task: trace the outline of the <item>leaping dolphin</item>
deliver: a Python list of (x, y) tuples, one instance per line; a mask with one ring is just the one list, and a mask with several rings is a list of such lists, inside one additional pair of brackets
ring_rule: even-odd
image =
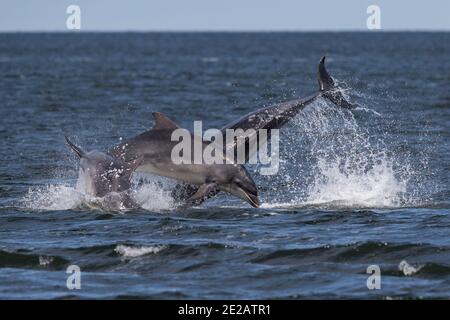
[[(303, 98), (275, 104), (252, 112), (244, 116), (237, 120), (231, 122), (224, 126), (221, 130), (225, 140), (226, 129), (240, 129), (244, 130), (253, 129), (257, 135), (260, 129), (268, 129), (266, 138), (270, 138), (270, 129), (279, 129), (290, 120), (294, 117), (302, 110), (320, 97), (324, 97), (336, 105), (343, 108), (350, 109), (354, 107), (344, 97), (341, 92), (336, 86), (332, 78), (327, 71), (325, 67), (325, 55), (319, 61), (317, 77), (319, 84), (319, 90)], [(233, 144), (225, 146), (228, 151), (234, 148), (234, 154), (236, 154), (237, 148), (237, 143), (241, 142), (246, 144), (246, 162), (258, 150), (255, 148), (249, 148), (248, 144), (250, 140), (247, 135), (245, 139), (235, 139)]]
[(128, 207), (132, 206), (132, 201), (128, 193), (123, 193), (131, 188), (131, 176), (140, 162), (142, 158), (126, 163), (105, 153), (95, 150), (86, 152), (69, 140), (66, 135), (65, 140), (69, 147), (73, 150), (80, 160), (79, 179), (84, 183), (84, 187), (86, 194), (97, 197), (103, 197), (108, 194), (113, 192), (120, 193), (120, 200), (122, 203), (121, 207)]
[[(222, 128), (223, 140), (226, 141), (226, 129), (241, 129), (244, 131), (248, 129), (254, 129), (254, 133), (259, 141), (260, 138), (259, 133), (259, 129), (268, 129), (265, 139), (270, 137), (270, 129), (279, 129), (306, 107), (321, 97), (324, 97), (339, 107), (350, 109), (355, 107), (346, 100), (325, 67), (325, 55), (319, 61), (317, 76), (319, 86), (319, 90), (303, 98), (275, 104), (252, 112), (236, 120), (229, 123)], [(249, 144), (250, 136), (245, 136), (244, 139), (238, 139), (238, 135), (231, 145), (225, 145), (225, 151), (235, 156), (239, 147), (238, 143), (244, 143), (246, 163), (257, 151), (257, 148), (253, 148)], [(185, 201), (191, 197), (197, 190), (195, 186), (182, 184), (176, 186), (172, 194), (175, 199), (179, 201)], [(210, 192), (209, 196), (213, 196), (219, 192), (219, 190), (215, 190)], [(195, 204), (200, 204), (202, 200), (198, 200)], [(256, 147), (261, 144), (257, 143)]]
[[(257, 192), (257, 188), (252, 178), (243, 165), (234, 164), (223, 155), (223, 160), (218, 163), (208, 164), (202, 159), (202, 164), (196, 164), (193, 159), (193, 154), (191, 163), (174, 163), (172, 157), (172, 150), (179, 143), (171, 139), (173, 131), (180, 128), (177, 124), (161, 113), (154, 112), (155, 126), (150, 130), (145, 132), (122, 143), (115, 147), (110, 151), (110, 155), (124, 163), (134, 163), (139, 162), (135, 170), (147, 172), (166, 177), (198, 186), (195, 193), (191, 194), (189, 200), (196, 201), (207, 197), (209, 193), (218, 190), (224, 191), (234, 195), (244, 200), (254, 207), (259, 207), (259, 202)], [(202, 152), (209, 144), (201, 140), (202, 139), (191, 134), (192, 147), (195, 139), (202, 147)], [(137, 160), (140, 156), (143, 160)]]

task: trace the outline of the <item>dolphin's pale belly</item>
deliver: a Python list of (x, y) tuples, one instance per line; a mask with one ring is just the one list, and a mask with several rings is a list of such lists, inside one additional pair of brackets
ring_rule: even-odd
[(179, 165), (171, 164), (165, 165), (149, 163), (146, 163), (138, 167), (136, 171), (152, 173), (158, 175), (186, 182), (197, 185), (201, 185), (205, 183), (208, 173), (206, 169), (200, 165), (185, 165), (181, 164)]
[(85, 194), (95, 196), (95, 189), (94, 184), (92, 178), (89, 173), (84, 170), (80, 168), (79, 170), (79, 174), (77, 182), (77, 190), (78, 190)]

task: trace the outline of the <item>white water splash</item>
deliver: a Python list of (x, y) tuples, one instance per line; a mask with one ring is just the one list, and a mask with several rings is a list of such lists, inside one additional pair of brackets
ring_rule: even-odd
[(398, 267), (400, 271), (402, 271), (405, 276), (409, 276), (413, 275), (422, 269), (423, 266), (421, 266), (415, 267), (411, 265), (405, 260), (404, 260), (400, 262)]
[(62, 185), (49, 185), (47, 186), (43, 186), (30, 188), (27, 193), (20, 202), (20, 205), (28, 209), (37, 210), (53, 211), (58, 210), (67, 210), (79, 207), (82, 204), (86, 202), (85, 195), (72, 186)]
[[(30, 188), (27, 194), (20, 200), (20, 206), (27, 209), (43, 211), (51, 211), (77, 209), (84, 208), (109, 211), (121, 211), (127, 209), (123, 204), (123, 198), (121, 194), (117, 193), (111, 193), (102, 198), (90, 196), (84, 180), (82, 174), (77, 181), (76, 186), (61, 184), (42, 186)], [(134, 184), (131, 193), (133, 199), (143, 208), (147, 210), (159, 212), (172, 209), (176, 206), (170, 193), (171, 187), (171, 182), (167, 182), (163, 179), (149, 177), (143, 180), (138, 174), (136, 179), (141, 179), (139, 184)]]
[(133, 193), (133, 197), (138, 204), (143, 208), (150, 211), (157, 211), (157, 212), (174, 209), (176, 205), (174, 200), (171, 195), (171, 191), (176, 184), (175, 182), (165, 178), (147, 174), (138, 173), (134, 175), (135, 180), (139, 180), (143, 183), (136, 187)]
[(113, 250), (122, 256), (126, 259), (136, 258), (137, 257), (149, 254), (156, 254), (165, 249), (167, 247), (165, 246), (149, 246), (135, 247), (123, 245), (117, 245), (115, 249)]
[[(322, 99), (307, 108), (294, 120), (295, 124), (293, 129), (289, 130), (289, 135), (280, 142), (288, 145), (285, 155), (282, 155), (284, 168), (280, 182), (286, 190), (277, 195), (276, 200), (262, 206), (267, 208), (278, 207), (324, 206), (329, 207), (397, 207), (406, 205), (412, 201), (409, 191), (409, 183), (411, 178), (415, 173), (405, 159), (400, 160), (388, 147), (384, 140), (383, 132), (373, 135), (365, 126), (359, 125), (354, 115), (355, 111), (344, 110), (329, 104)], [(375, 116), (360, 109), (369, 120)], [(286, 193), (290, 199), (285, 198)]]
[(396, 178), (394, 170), (388, 160), (382, 158), (380, 163), (375, 165), (363, 173), (351, 170), (347, 171), (338, 165), (339, 161), (333, 162), (319, 161), (318, 166), (320, 174), (310, 188), (305, 204), (313, 204), (330, 203), (334, 202), (339, 205), (348, 206), (371, 207), (395, 207), (401, 205), (402, 196), (406, 191), (406, 182)]
[(45, 256), (39, 256), (39, 265), (42, 266), (48, 266), (52, 263), (54, 259), (53, 257)]

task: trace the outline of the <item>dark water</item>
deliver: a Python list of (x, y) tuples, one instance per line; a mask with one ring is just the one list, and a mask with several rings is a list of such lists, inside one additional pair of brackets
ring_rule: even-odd
[[(450, 33), (341, 33), (291, 34), (0, 34), (0, 139), (0, 298), (117, 298), (121, 297), (162, 298), (450, 298), (450, 287), (449, 133), (450, 121)], [(169, 194), (172, 182), (149, 176), (145, 185), (135, 187), (135, 196), (141, 200), (143, 209), (121, 212), (110, 211), (105, 200), (87, 198), (76, 185), (77, 161), (64, 144), (63, 135), (67, 134), (86, 149), (104, 150), (152, 126), (152, 111), (162, 111), (184, 126), (192, 129), (193, 120), (204, 120), (204, 128), (219, 127), (260, 106), (302, 96), (316, 90), (316, 65), (321, 55), (328, 54), (328, 69), (359, 108), (350, 114), (320, 100), (282, 129), (280, 170), (276, 176), (262, 176), (250, 167), (261, 191), (262, 208), (255, 209), (231, 196), (221, 195), (196, 208), (177, 211)], [(82, 271), (80, 291), (66, 289), (66, 267), (77, 264)], [(374, 264), (381, 268), (381, 290), (368, 290), (366, 268)]]

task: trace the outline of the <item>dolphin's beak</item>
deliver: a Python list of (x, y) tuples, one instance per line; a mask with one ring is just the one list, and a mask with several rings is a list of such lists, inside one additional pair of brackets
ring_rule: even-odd
[(243, 200), (247, 200), (248, 203), (254, 207), (257, 208), (260, 206), (260, 202), (258, 196), (256, 195), (251, 194), (247, 193), (246, 195), (246, 199)]
[(238, 182), (232, 182), (231, 186), (229, 191), (234, 195), (249, 203), (252, 206), (257, 208), (260, 206), (260, 202), (257, 193), (256, 185), (252, 184), (247, 185), (246, 183)]

